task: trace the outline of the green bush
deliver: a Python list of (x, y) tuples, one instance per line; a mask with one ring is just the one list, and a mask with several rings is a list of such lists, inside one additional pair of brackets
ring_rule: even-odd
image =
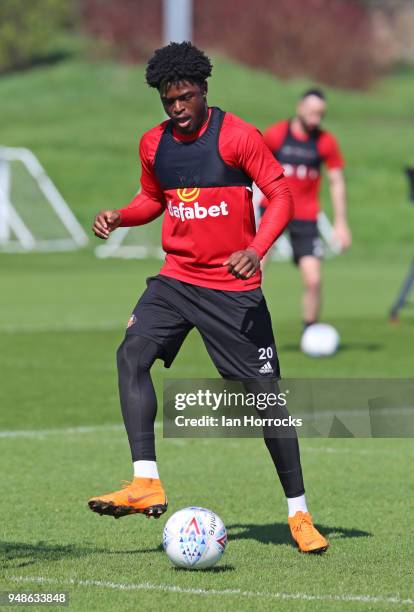
[(56, 54), (55, 42), (59, 34), (70, 25), (73, 8), (72, 0), (1, 0), (0, 5), (0, 72), (8, 72), (13, 70), (30, 66), (39, 61), (44, 61)]

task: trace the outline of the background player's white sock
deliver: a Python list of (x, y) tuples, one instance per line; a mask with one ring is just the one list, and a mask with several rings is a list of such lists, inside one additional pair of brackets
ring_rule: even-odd
[(299, 511), (308, 512), (305, 494), (297, 497), (291, 498), (287, 498), (288, 508), (288, 516), (292, 517)]
[(138, 460), (133, 463), (134, 467), (134, 477), (150, 478), (159, 479), (159, 476), (156, 461)]

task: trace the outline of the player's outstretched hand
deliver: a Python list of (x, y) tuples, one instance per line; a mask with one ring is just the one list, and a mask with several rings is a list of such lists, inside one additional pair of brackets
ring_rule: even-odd
[(119, 212), (112, 210), (106, 210), (98, 213), (95, 218), (92, 229), (96, 236), (102, 239), (107, 239), (110, 233), (114, 230), (120, 225), (121, 219)]
[(222, 266), (228, 266), (228, 271), (236, 277), (245, 280), (249, 279), (257, 270), (260, 266), (260, 257), (254, 249), (250, 248), (232, 253), (227, 260), (223, 262)]

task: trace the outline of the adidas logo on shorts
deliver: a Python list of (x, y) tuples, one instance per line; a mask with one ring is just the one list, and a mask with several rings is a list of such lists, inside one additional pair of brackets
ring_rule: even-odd
[(269, 361), (268, 361), (259, 369), (259, 373), (262, 374), (264, 374), (273, 373), (274, 371)]

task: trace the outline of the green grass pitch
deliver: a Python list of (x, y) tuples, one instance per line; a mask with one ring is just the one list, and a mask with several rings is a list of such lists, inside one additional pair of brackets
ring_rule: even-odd
[[(0, 590), (68, 590), (71, 610), (211, 610), (399, 610), (413, 608), (413, 537), (411, 527), (414, 447), (411, 440), (315, 439), (300, 442), (309, 504), (315, 520), (333, 544), (324, 557), (303, 556), (293, 547), (286, 522), (286, 503), (262, 440), (163, 440), (161, 425), (157, 425), (159, 466), (170, 502), (168, 514), (156, 521), (134, 516), (116, 520), (91, 514), (86, 505), (89, 496), (112, 490), (131, 475), (129, 451), (121, 421), (116, 388), (115, 351), (132, 308), (145, 286), (145, 278), (158, 271), (159, 261), (97, 260), (90, 249), (71, 254), (20, 256), (0, 255), (0, 416), (1, 494)], [(355, 245), (351, 253), (325, 263), (324, 319), (338, 327), (343, 347), (332, 360), (311, 360), (300, 354), (297, 347), (300, 330), (300, 286), (296, 270), (289, 264), (269, 264), (263, 287), (273, 319), (284, 377), (412, 377), (413, 369), (414, 324), (409, 308), (403, 313), (400, 327), (389, 327), (385, 317), (409, 264), (414, 228), (414, 213), (407, 204), (402, 166), (410, 161), (412, 141), (409, 131), (411, 74), (401, 74), (381, 83), (369, 94), (330, 92), (331, 108), (327, 123), (338, 135), (345, 151)], [(94, 211), (104, 206), (117, 206), (128, 200), (137, 186), (136, 136), (161, 117), (155, 94), (145, 89), (141, 69), (75, 62), (0, 79), (2, 144), (27, 146), (36, 152), (86, 227)], [(195, 503), (217, 511), (228, 528), (229, 544), (221, 563), (211, 571), (191, 572), (174, 569), (160, 548), (163, 525), (173, 511)], [(217, 77), (211, 87), (211, 100), (264, 127), (277, 116), (286, 116), (304, 82), (283, 83), (217, 59)], [(191, 332), (168, 377), (207, 377), (216, 375), (198, 335)], [(160, 397), (165, 370), (156, 363), (153, 377)], [(30, 117), (23, 102), (29, 96), (33, 102)], [(264, 92), (259, 105), (252, 90)]]

